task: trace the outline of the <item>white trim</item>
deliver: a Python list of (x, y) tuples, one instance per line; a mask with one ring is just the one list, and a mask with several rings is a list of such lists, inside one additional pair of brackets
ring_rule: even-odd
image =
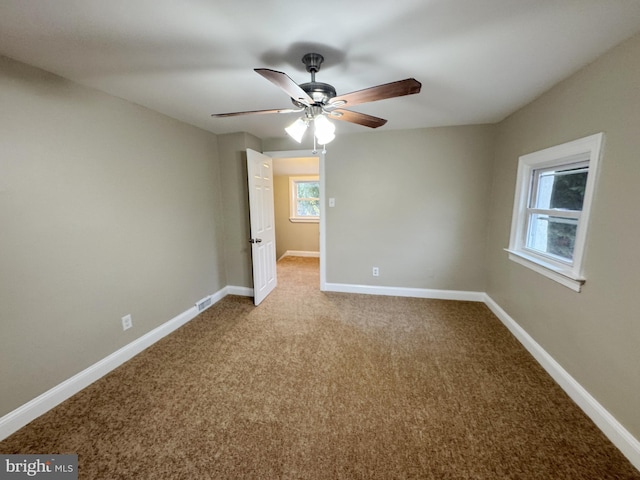
[[(603, 132), (524, 155), (519, 157), (510, 236), (508, 251), (510, 259), (568, 287), (579, 293), (584, 280), (583, 271), (584, 250), (589, 220), (590, 209), (598, 176), (604, 138)], [(536, 169), (573, 164), (579, 161), (589, 166), (583, 204), (578, 223), (574, 245), (573, 262), (569, 265), (532, 251), (526, 248), (526, 230), (529, 220), (529, 200), (533, 186), (531, 178)], [(567, 212), (559, 210), (557, 215), (561, 216)]]
[(640, 442), (621, 424), (547, 352), (511, 317), (489, 296), (485, 293), (485, 303), (546, 371), (570, 397), (591, 419), (609, 439), (627, 458), (640, 471)]
[(319, 159), (320, 200), (321, 207), (320, 223), (319, 227), (320, 231), (320, 291), (326, 291), (326, 266), (327, 262), (326, 245), (326, 232), (327, 228), (326, 215), (327, 208), (325, 191), (326, 187), (325, 174), (325, 166), (326, 154), (321, 151), (314, 154), (308, 150), (290, 150), (286, 151), (267, 151), (263, 153), (274, 158), (309, 158), (311, 157)]
[(280, 260), (284, 258), (289, 256), (304, 257), (310, 257), (319, 258), (320, 256), (320, 252), (316, 251), (302, 251), (292, 250), (288, 250), (282, 255), (280, 256), (278, 260)]
[[(591, 419), (609, 439), (627, 458), (636, 468), (640, 470), (640, 442), (621, 424), (511, 317), (486, 293), (477, 292), (424, 289), (326, 283), (327, 291), (376, 295), (382, 295), (484, 302), (488, 307), (572, 399)], [(198, 315), (198, 309), (194, 306), (82, 371), (0, 418), (0, 440), (4, 439), (33, 420), (64, 401), (191, 320)], [(245, 287), (227, 286), (210, 296), (214, 304), (228, 295), (253, 296), (253, 289)]]
[[(0, 440), (4, 439), (27, 424), (93, 383), (158, 341), (190, 321), (199, 314), (198, 309), (194, 306), (138, 338), (99, 361), (0, 418)], [(229, 294), (245, 296), (253, 296), (253, 288), (227, 286), (211, 295), (212, 302), (216, 303)]]
[(582, 278), (573, 278), (569, 272), (563, 273), (554, 265), (542, 262), (542, 260), (531, 258), (522, 252), (503, 249), (509, 253), (509, 259), (533, 270), (540, 274), (557, 282), (577, 292), (581, 291), (582, 286), (586, 281)]
[(321, 217), (317, 216), (319, 217), (289, 217), (289, 221), (292, 223), (319, 223), (319, 218)]
[(327, 283), (325, 291), (347, 293), (407, 297), (437, 299), (467, 301), (483, 302), (486, 294), (482, 292), (444, 290), (395, 287), (363, 285), (349, 284)]
[(319, 157), (319, 169), (320, 191), (320, 198), (321, 210), (319, 230), (320, 236), (319, 242), (320, 252), (320, 290), (322, 291), (326, 290), (326, 276), (327, 254), (326, 250), (327, 214), (327, 210), (328, 206), (326, 201), (327, 197), (326, 193), (325, 166), (326, 162), (325, 153), (321, 153)]
[(159, 340), (188, 322), (198, 315), (198, 309), (194, 306), (151, 331), (116, 351), (82, 371), (33, 399), (17, 409), (4, 416), (0, 420), (0, 439), (3, 439), (28, 423), (83, 389), (121, 365)]
[(253, 297), (254, 293), (254, 289), (249, 287), (233, 286), (226, 286), (223, 290), (223, 295), (214, 302), (216, 302), (228, 295), (244, 296), (249, 297)]

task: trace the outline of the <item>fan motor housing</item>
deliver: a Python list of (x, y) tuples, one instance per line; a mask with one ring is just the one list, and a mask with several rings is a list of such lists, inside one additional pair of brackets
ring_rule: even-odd
[[(309, 82), (299, 85), (314, 101), (317, 104), (325, 105), (330, 99), (336, 97), (336, 90), (332, 85), (320, 82)], [(292, 101), (296, 106), (301, 108), (305, 106), (305, 105), (293, 99)]]

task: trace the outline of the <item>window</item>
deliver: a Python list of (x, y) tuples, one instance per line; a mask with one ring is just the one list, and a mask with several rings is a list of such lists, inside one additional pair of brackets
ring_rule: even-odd
[(305, 177), (290, 177), (290, 221), (295, 222), (319, 222), (320, 209), (319, 188), (319, 176), (307, 176)]
[(520, 157), (509, 248), (509, 258), (579, 292), (584, 281), (582, 263), (590, 206), (593, 194), (603, 135), (600, 133)]

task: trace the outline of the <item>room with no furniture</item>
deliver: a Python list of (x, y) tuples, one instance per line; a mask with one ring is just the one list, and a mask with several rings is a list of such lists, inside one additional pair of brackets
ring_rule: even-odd
[(385, 3), (217, 1), (131, 2), (4, 0), (0, 10), (0, 478), (115, 478), (496, 479), (640, 479), (640, 317), (637, 312), (640, 158), (640, 3), (625, 1), (403, 0)]

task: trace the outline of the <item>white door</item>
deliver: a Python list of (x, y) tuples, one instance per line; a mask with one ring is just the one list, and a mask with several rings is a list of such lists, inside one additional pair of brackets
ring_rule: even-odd
[(250, 215), (250, 223), (252, 251), (253, 278), (254, 288), (254, 302), (257, 306), (277, 285), (274, 211), (272, 158), (247, 148), (247, 163)]

